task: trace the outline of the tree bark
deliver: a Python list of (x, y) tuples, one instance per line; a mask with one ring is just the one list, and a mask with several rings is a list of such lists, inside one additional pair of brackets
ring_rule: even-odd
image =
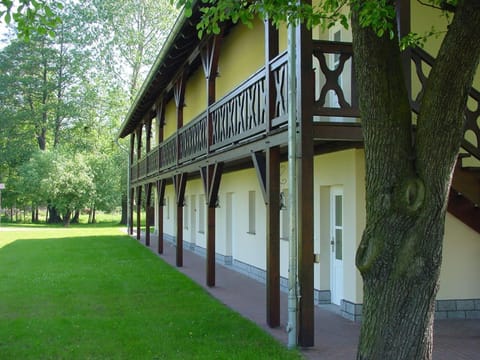
[(63, 217), (63, 224), (66, 228), (67, 227), (70, 225), (72, 211), (71, 210), (67, 210)]
[(48, 222), (50, 224), (57, 224), (62, 222), (62, 219), (55, 207), (49, 205), (48, 208), (48, 215), (49, 213)]
[(357, 359), (432, 359), (432, 348), (434, 307), (442, 256), (445, 215), (451, 176), (463, 134), (464, 111), (468, 94), (480, 55), (480, 42), (477, 29), (480, 22), (479, 3), (473, 0), (459, 1), (455, 15), (430, 76), (419, 114), (416, 136), (412, 136), (412, 123), (408, 95), (404, 83), (397, 38), (379, 37), (370, 29), (359, 26), (358, 11), (353, 10), (352, 22), (355, 65), (363, 131), (365, 139), (366, 173), (366, 227), (357, 253), (356, 264), (362, 275), (364, 284), (363, 317)]
[(122, 191), (121, 202), (121, 217), (120, 224), (123, 225), (129, 225), (127, 224), (128, 214), (128, 209), (127, 196), (126, 191), (128, 191), (128, 189), (124, 189), (123, 193)]
[(73, 217), (70, 222), (70, 223), (74, 224), (78, 224), (79, 222), (80, 210), (76, 209)]

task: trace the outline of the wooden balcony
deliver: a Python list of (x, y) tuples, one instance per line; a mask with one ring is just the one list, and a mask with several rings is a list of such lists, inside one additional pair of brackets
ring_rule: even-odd
[[(147, 156), (132, 164), (131, 173), (133, 183), (142, 183), (165, 172), (236, 149), (244, 144), (267, 139), (274, 136), (279, 145), (286, 144), (286, 131), (288, 102), (287, 69), (287, 53), (282, 53), (270, 62), (268, 69), (273, 86), (269, 88), (266, 79), (266, 69), (262, 68), (225, 96), (210, 106), (203, 112), (148, 153)], [(353, 70), (352, 47), (349, 43), (313, 41), (313, 56), (318, 65), (313, 70), (312, 74), (315, 78), (313, 113), (314, 128), (312, 136), (317, 142), (330, 142), (334, 141), (353, 142), (362, 141), (361, 127), (358, 121), (359, 111), (356, 99), (356, 87), (353, 81)], [(467, 135), (462, 143), (463, 149), (475, 158), (480, 159), (480, 92), (471, 88), (468, 106), (465, 113), (467, 122), (465, 130)], [(412, 95), (411, 102), (412, 111), (418, 113), (429, 70), (435, 59), (421, 49), (415, 49), (406, 53), (414, 67), (416, 76), (413, 80), (420, 84), (420, 89), (416, 95)], [(327, 64), (335, 56), (336, 68), (332, 70)], [(329, 92), (337, 97), (333, 105), (327, 98)], [(267, 100), (272, 98), (272, 104), (267, 109)], [(345, 83), (345, 74), (348, 74), (349, 83)], [(228, 155), (222, 158), (223, 162), (229, 159)], [(339, 80), (343, 77), (343, 83)]]
[[(133, 183), (140, 183), (164, 172), (211, 156), (217, 153), (232, 150), (244, 143), (267, 138), (272, 135), (278, 136), (283, 132), (286, 144), (286, 131), (288, 102), (287, 65), (287, 53), (283, 52), (268, 64), (269, 77), (273, 86), (269, 87), (267, 83), (266, 69), (262, 68), (225, 96), (217, 101), (175, 133), (149, 152), (147, 156), (132, 164), (131, 173)], [(349, 103), (346, 99), (345, 90), (341, 88), (339, 80), (347, 70), (351, 75), (352, 62), (347, 68), (346, 63), (352, 56), (352, 44), (321, 41), (314, 41), (313, 57), (319, 65), (314, 69), (316, 82), (314, 91), (316, 95), (313, 107), (315, 130), (312, 136), (317, 136), (324, 141), (328, 140), (327, 136), (336, 141), (335, 129), (340, 129), (339, 135), (344, 141), (361, 140), (361, 132), (357, 119), (359, 113), (356, 101), (354, 84), (350, 82), (347, 86), (351, 91), (350, 97), (354, 100)], [(334, 122), (330, 124), (322, 118), (328, 116), (343, 117), (342, 123)], [(328, 92), (335, 93), (338, 100), (334, 106), (327, 101)], [(332, 70), (327, 64), (332, 56), (337, 56), (336, 68)], [(267, 108), (268, 99), (272, 99), (272, 104)]]

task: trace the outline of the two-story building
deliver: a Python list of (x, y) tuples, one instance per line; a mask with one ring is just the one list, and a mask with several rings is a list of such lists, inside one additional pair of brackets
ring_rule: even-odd
[[(196, 27), (200, 14), (197, 7), (190, 18), (181, 14), (133, 104), (120, 130), (119, 137), (130, 137), (130, 177), (131, 219), (136, 214), (137, 237), (140, 237), (140, 212), (143, 206), (148, 209), (146, 239), (149, 243), (150, 226), (154, 226), (159, 239), (158, 253), (163, 253), (163, 240), (176, 243), (176, 266), (183, 266), (183, 248), (189, 248), (206, 256), (205, 282), (210, 286), (215, 286), (215, 263), (225, 263), (267, 284), (267, 323), (273, 327), (279, 325), (279, 292), (287, 287), (289, 242), (289, 212), (287, 199), (290, 191), (297, 191), (299, 240), (298, 261), (300, 293), (299, 314), (299, 343), (306, 346), (313, 345), (313, 315), (315, 303), (331, 303), (339, 305), (343, 315), (353, 320), (361, 318), (362, 280), (355, 266), (355, 255), (365, 224), (365, 161), (360, 117), (352, 74), (351, 32), (339, 25), (328, 30), (297, 28), (296, 36), (299, 162), (297, 190), (289, 187), (287, 159), (288, 150), (287, 127), (288, 109), (287, 32), (285, 28), (276, 29), (268, 22), (256, 20), (251, 29), (241, 25), (225, 24), (220, 34), (199, 39)], [(480, 313), (480, 284), (476, 276), (480, 273), (480, 218), (477, 206), (480, 202), (479, 164), (480, 154), (480, 94), (472, 88), (467, 111), (468, 125), (453, 183), (446, 223), (444, 257), (436, 310), (438, 318), (478, 318)], [(423, 49), (405, 51), (407, 80), (412, 96), (412, 112), (418, 109), (417, 96), (421, 91), (441, 40), (431, 38)], [(401, 33), (428, 31), (433, 24), (440, 30), (448, 25), (438, 12), (415, 1), (398, 1)]]

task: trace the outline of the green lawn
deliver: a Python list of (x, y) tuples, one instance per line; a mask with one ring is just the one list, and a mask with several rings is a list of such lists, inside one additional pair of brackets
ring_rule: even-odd
[(289, 351), (255, 325), (226, 308), (210, 296), (200, 287), (168, 265), (133, 239), (121, 234), (118, 227), (97, 227), (79, 226), (68, 228), (23, 228), (11, 226), (0, 229), (0, 359), (299, 359), (298, 351)]

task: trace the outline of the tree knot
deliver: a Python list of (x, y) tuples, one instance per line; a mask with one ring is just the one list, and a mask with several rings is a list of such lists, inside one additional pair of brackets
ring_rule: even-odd
[(402, 184), (400, 188), (399, 195), (400, 199), (400, 207), (406, 210), (407, 213), (414, 213), (418, 211), (424, 203), (425, 197), (425, 187), (424, 183), (420, 178), (416, 177), (412, 177), (406, 179)]

